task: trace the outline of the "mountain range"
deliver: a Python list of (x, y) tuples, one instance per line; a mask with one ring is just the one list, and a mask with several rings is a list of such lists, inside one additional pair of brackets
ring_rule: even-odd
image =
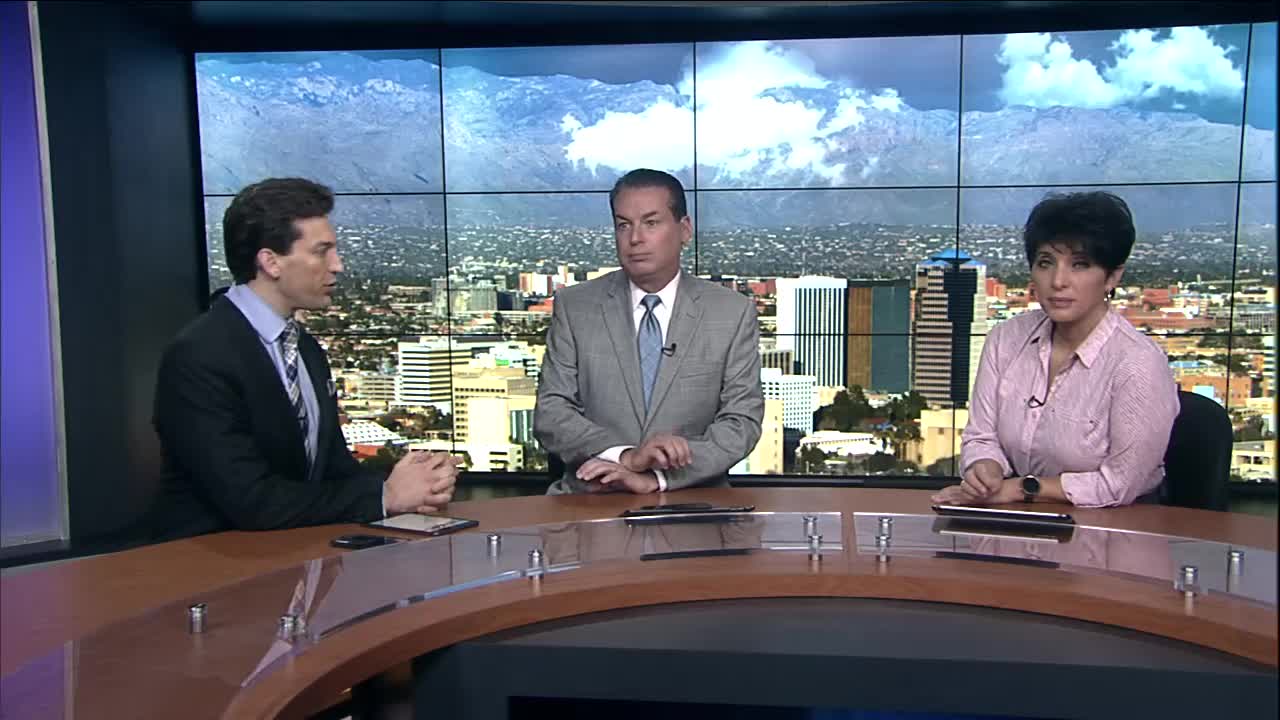
[[(649, 128), (635, 118), (661, 104), (686, 112), (691, 102), (670, 86), (646, 82), (615, 85), (566, 75), (507, 77), (464, 66), (440, 68), (427, 60), (379, 59), (335, 52), (309, 62), (232, 62), (210, 57), (196, 63), (205, 193), (227, 195), (264, 176), (299, 175), (325, 182), (341, 193), (404, 193), (529, 191), (606, 190), (623, 170), (603, 163), (612, 158), (672, 157), (666, 144), (690, 141), (668, 131), (636, 136), (614, 132), (610, 141), (638, 144), (618, 148), (593, 137), (597, 165), (567, 157), (575, 130), (613, 121), (612, 127)], [(860, 97), (857, 90), (833, 84), (825, 88), (768, 90), (768, 97), (791, 108), (822, 112), (816, 146), (823, 155), (798, 161), (797, 149), (785, 142), (755, 149), (747, 166), (698, 164), (699, 189), (936, 186), (932, 189), (820, 192), (701, 192), (703, 228), (771, 227), (848, 222), (923, 225), (956, 223), (956, 177), (966, 185), (1032, 185), (1153, 182), (1219, 182), (1239, 179), (1241, 126), (1211, 122), (1191, 113), (1105, 109), (1008, 107), (994, 112), (922, 111), (862, 104), (857, 121), (832, 132), (842, 101)], [(607, 223), (607, 202), (601, 195), (450, 196), (450, 224), (594, 226)], [(1234, 186), (1114, 188), (1133, 203), (1140, 224), (1151, 231), (1234, 221)], [(961, 224), (1019, 224), (1044, 189), (978, 188), (961, 193)], [(1244, 179), (1275, 179), (1275, 132), (1248, 127), (1244, 133)], [(438, 216), (441, 199), (424, 198), (392, 208), (378, 205), (379, 215)], [(745, 132), (730, 119), (726, 127), (708, 126), (725, 113), (706, 113), (697, 133)], [(693, 147), (687, 163), (669, 169), (692, 187)], [(357, 208), (377, 205), (343, 197), (354, 222), (365, 222)]]

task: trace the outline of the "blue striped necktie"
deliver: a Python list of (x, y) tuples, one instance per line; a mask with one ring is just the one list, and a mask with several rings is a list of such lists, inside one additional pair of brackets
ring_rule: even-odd
[(662, 333), (660, 325), (654, 313), (654, 308), (662, 302), (658, 295), (648, 294), (642, 300), (645, 312), (639, 325), (637, 340), (642, 378), (643, 392), (646, 414), (649, 409), (652, 394), (662, 357)]
[(285, 364), (285, 371), (288, 396), (295, 413), (305, 444), (308, 431), (308, 420), (298, 378), (298, 346), (299, 330), (297, 322), (291, 319), (286, 322), (284, 331), (279, 335)]

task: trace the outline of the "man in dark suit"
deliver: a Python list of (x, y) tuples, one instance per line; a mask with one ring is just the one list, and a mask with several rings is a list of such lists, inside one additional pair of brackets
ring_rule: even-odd
[(409, 453), (387, 474), (363, 470), (349, 453), (339, 423), (335, 391), (324, 350), (293, 318), (296, 311), (328, 308), (342, 264), (328, 216), (335, 203), (330, 189), (303, 179), (270, 179), (245, 188), (232, 200), (223, 217), (225, 255), (236, 284), (182, 331), (164, 353), (158, 375), (153, 419), (163, 448), (163, 489), (152, 520), (155, 537), (163, 539), (234, 529), (276, 529), (339, 522), (365, 522), (404, 512), (432, 512), (451, 500), (457, 475), (456, 460), (447, 453)]
[(550, 494), (610, 491), (645, 493), (708, 485), (727, 485), (727, 470), (749, 454), (760, 437), (764, 400), (760, 377), (757, 316), (752, 302), (739, 293), (681, 271), (680, 256), (693, 235), (682, 184), (668, 173), (641, 168), (620, 178), (610, 195), (617, 251), (622, 270), (557, 292), (540, 377), (534, 422), (535, 434), (546, 450), (564, 460), (566, 472), (547, 489)]

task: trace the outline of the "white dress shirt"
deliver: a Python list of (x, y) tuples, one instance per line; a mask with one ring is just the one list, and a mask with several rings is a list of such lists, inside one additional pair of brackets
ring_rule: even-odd
[[(671, 313), (675, 303), (681, 272), (677, 272), (676, 276), (664, 287), (657, 292), (660, 302), (652, 311), (660, 327), (663, 347), (665, 347)], [(628, 282), (633, 309), (633, 327), (638, 337), (639, 327), (646, 311), (642, 302), (644, 297), (650, 294), (629, 280)], [(628, 445), (611, 447), (599, 453), (596, 457), (609, 462), (620, 463), (621, 453), (636, 446)], [(653, 471), (657, 479), (659, 492), (665, 491), (667, 487), (665, 475), (662, 470), (654, 469)]]

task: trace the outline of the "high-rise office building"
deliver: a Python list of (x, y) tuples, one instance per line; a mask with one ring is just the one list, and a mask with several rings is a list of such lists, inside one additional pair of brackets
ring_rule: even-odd
[(792, 374), (794, 369), (793, 350), (778, 348), (777, 338), (772, 336), (765, 336), (760, 339), (759, 349), (762, 368), (778, 369), (784, 374)]
[(766, 368), (761, 370), (761, 380), (764, 398), (781, 400), (783, 404), (783, 426), (800, 432), (806, 435), (813, 432), (813, 418), (816, 407), (816, 379), (812, 376), (783, 374), (779, 369)]
[(986, 329), (986, 266), (959, 250), (946, 250), (917, 265), (912, 303), (912, 364), (915, 390), (924, 396), (933, 407), (966, 407), (981, 355)]
[(517, 367), (523, 369), (526, 375), (535, 379), (539, 376), (545, 348), (543, 345), (532, 345), (525, 341), (504, 341), (494, 344), (482, 353), (475, 355), (469, 366), (473, 368), (498, 368)]
[(404, 406), (424, 406), (433, 405), (447, 410), (452, 399), (451, 375), (454, 370), (464, 368), (471, 359), (472, 347), (459, 343), (450, 344), (447, 338), (423, 338), (416, 342), (397, 342), (398, 364), (395, 389), (396, 404)]
[(804, 276), (797, 278), (778, 278), (777, 283), (777, 319), (778, 349), (793, 350), (794, 370), (798, 374), (815, 376), (818, 386), (844, 386), (846, 379), (847, 280), (828, 277)]
[(850, 280), (848, 290), (846, 373), (845, 387), (859, 386), (867, 390), (893, 393), (906, 392), (910, 386), (910, 281), (906, 279), (891, 280)]

